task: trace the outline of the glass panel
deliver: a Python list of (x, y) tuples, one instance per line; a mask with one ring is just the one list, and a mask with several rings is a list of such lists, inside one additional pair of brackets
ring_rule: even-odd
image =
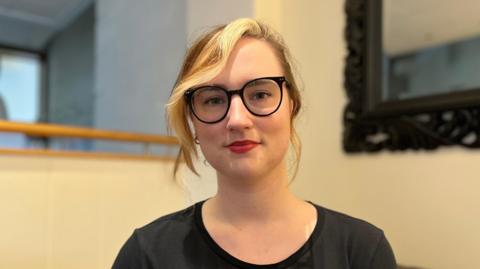
[(0, 51), (0, 118), (14, 121), (35, 122), (39, 119), (40, 106), (41, 64), (40, 60), (37, 55), (33, 54), (17, 53), (7, 53), (4, 51)]
[(480, 2), (476, 0), (462, 0), (456, 1), (440, 0), (425, 0), (419, 1), (407, 0), (403, 1), (385, 0), (383, 12), (383, 51), (384, 55), (383, 64), (384, 83), (382, 96), (382, 100), (398, 100), (443, 94), (454, 92), (480, 89), (480, 26), (477, 13), (480, 7)]

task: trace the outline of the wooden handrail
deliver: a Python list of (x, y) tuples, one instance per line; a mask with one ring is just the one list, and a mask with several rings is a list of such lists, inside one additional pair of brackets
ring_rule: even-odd
[(77, 138), (96, 139), (135, 142), (149, 143), (167, 145), (178, 145), (178, 141), (175, 137), (127, 132), (119, 131), (113, 131), (89, 128), (40, 123), (24, 123), (0, 120), (0, 131), (7, 132), (23, 133), (30, 136), (53, 137), (68, 137)]
[(174, 158), (169, 156), (163, 156), (148, 154), (138, 154), (122, 153), (100, 152), (73, 151), (56, 150), (34, 149), (14, 149), (0, 148), (0, 154), (27, 156), (38, 156), (59, 157), (82, 158), (109, 159), (131, 160), (148, 161), (174, 161)]

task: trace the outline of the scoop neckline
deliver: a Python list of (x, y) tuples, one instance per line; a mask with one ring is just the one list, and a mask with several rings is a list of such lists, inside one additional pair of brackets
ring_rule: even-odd
[(203, 238), (211, 250), (227, 262), (241, 269), (263, 268), (286, 268), (300, 259), (307, 251), (311, 249), (314, 243), (321, 233), (324, 222), (324, 214), (319, 206), (309, 201), (306, 201), (315, 207), (317, 214), (317, 220), (314, 229), (309, 237), (301, 247), (285, 259), (276, 263), (270, 264), (255, 264), (243, 261), (235, 257), (218, 245), (208, 232), (203, 222), (202, 211), (203, 205), (206, 199), (195, 204), (194, 208), (195, 222), (198, 229)]

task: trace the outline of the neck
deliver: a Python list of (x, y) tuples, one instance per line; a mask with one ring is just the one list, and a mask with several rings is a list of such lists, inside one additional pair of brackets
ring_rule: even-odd
[(222, 175), (218, 175), (218, 192), (212, 199), (208, 201), (211, 214), (218, 218), (231, 223), (238, 223), (247, 221), (262, 222), (273, 221), (280, 218), (284, 218), (286, 214), (299, 205), (300, 201), (293, 194), (288, 187), (288, 177), (285, 169), (274, 169), (277, 173), (272, 173), (261, 177), (245, 179), (246, 178), (228, 178)]

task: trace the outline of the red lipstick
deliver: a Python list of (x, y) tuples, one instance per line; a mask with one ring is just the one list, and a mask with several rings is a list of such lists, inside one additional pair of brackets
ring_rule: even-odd
[(249, 140), (243, 140), (241, 141), (237, 141), (232, 143), (227, 146), (231, 152), (238, 153), (243, 153), (247, 152), (256, 147), (259, 143)]

